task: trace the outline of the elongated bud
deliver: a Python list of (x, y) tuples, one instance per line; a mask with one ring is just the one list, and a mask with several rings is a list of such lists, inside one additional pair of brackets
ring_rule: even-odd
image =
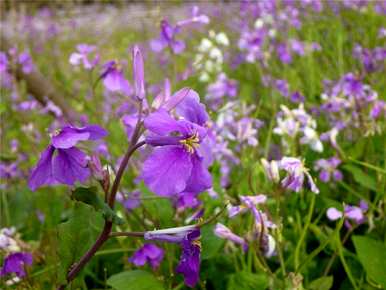
[(108, 170), (104, 169), (103, 168), (100, 160), (98, 156), (94, 154), (95, 155), (92, 155), (90, 160), (89, 162), (89, 166), (94, 177), (100, 182), (102, 186), (105, 191), (109, 191), (108, 190), (110, 186), (110, 179)]
[(144, 64), (142, 54), (138, 46), (136, 44), (133, 49), (133, 76), (134, 80), (135, 92), (136, 96), (140, 99), (142, 99), (145, 97), (144, 76)]

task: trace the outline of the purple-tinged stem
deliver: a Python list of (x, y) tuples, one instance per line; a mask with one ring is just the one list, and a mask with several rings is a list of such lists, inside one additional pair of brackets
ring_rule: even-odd
[[(139, 115), (135, 130), (131, 139), (129, 146), (121, 163), (116, 176), (112, 187), (110, 193), (108, 200), (108, 204), (113, 210), (115, 202), (115, 198), (120, 184), (121, 179), (129, 161), (134, 152), (140, 147), (146, 144), (144, 141), (137, 143), (141, 134), (142, 124), (141, 118), (142, 116), (142, 103), (141, 101), (139, 111)], [(80, 260), (71, 267), (69, 272), (67, 275), (67, 284), (69, 284), (78, 274), (90, 260), (104, 243), (109, 239), (113, 224), (112, 221), (105, 220), (104, 228), (95, 242), (87, 252), (82, 256)], [(58, 286), (57, 290), (63, 290), (66, 288), (66, 284)]]

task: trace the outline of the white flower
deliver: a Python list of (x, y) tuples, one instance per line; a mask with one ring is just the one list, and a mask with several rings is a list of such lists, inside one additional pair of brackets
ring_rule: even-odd
[(268, 32), (269, 37), (271, 38), (275, 38), (277, 34), (277, 30), (276, 30), (272, 28), (272, 30), (271, 28)]
[(209, 81), (210, 78), (208, 73), (207, 72), (203, 72), (202, 74), (201, 72), (199, 79), (201, 82), (205, 82)]
[(313, 128), (307, 127), (303, 129), (303, 132), (304, 136), (300, 139), (301, 144), (306, 144), (310, 145), (311, 149), (318, 152), (323, 152), (323, 145), (321, 142), (317, 133)]
[(269, 179), (275, 182), (279, 182), (280, 179), (278, 162), (275, 160), (273, 160), (269, 162), (264, 158), (263, 159), (262, 157), (261, 162), (267, 175)]
[(217, 34), (215, 38), (217, 43), (222, 45), (227, 46), (229, 45), (229, 40), (227, 36), (224, 32), (221, 32)]
[(222, 63), (223, 61), (223, 56), (221, 50), (216, 47), (215, 47), (211, 49), (209, 53), (209, 57), (213, 59), (216, 59), (217, 62)]
[(207, 60), (205, 63), (205, 70), (209, 72), (213, 72), (214, 70), (214, 65), (212, 61), (211, 60)]
[(207, 38), (203, 38), (201, 41), (200, 45), (199, 45), (198, 49), (200, 52), (204, 52), (204, 53), (208, 51), (209, 49), (213, 47), (213, 46), (212, 42), (208, 39)]
[(255, 21), (254, 26), (257, 30), (258, 29), (262, 28), (264, 24), (264, 23), (263, 19), (259, 18)]

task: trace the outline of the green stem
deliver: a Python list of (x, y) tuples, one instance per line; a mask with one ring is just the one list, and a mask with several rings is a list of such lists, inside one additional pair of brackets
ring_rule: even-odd
[(312, 194), (311, 203), (307, 217), (306, 223), (304, 227), (303, 228), (300, 238), (297, 244), (295, 249), (294, 260), (294, 268), (297, 269), (299, 268), (300, 250), (306, 235), (308, 229), (311, 222), (312, 216), (314, 209), (315, 202), (316, 196), (315, 194)]
[(301, 265), (296, 269), (295, 274), (300, 273), (301, 270), (316, 256), (326, 247), (340, 230), (343, 224), (344, 219), (341, 219), (341, 220), (337, 225), (333, 234), (323, 242), (320, 246), (310, 253)]
[(344, 257), (342, 244), (340, 240), (340, 236), (339, 231), (336, 235), (336, 241), (338, 249), (339, 256), (342, 264), (347, 275), (351, 283), (355, 290), (359, 290), (359, 289), (356, 284), (355, 280), (348, 265), (347, 265), (346, 261)]
[(4, 189), (1, 194), (2, 194), (2, 206), (4, 210), (4, 224), (3, 222), (1, 223), (2, 227), (5, 227), (9, 225), (10, 218), (9, 209), (8, 201), (7, 197), (7, 193)]

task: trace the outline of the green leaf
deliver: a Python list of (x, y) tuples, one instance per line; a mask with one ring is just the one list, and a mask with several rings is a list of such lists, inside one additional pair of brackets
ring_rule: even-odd
[(382, 285), (386, 290), (386, 276), (385, 272), (386, 266), (386, 246), (380, 241), (374, 240), (370, 238), (363, 236), (354, 236), (353, 239), (354, 245), (360, 261), (362, 264), (369, 278), (374, 281)]
[(227, 288), (229, 290), (237, 289), (238, 290), (263, 290), (267, 288), (268, 286), (268, 278), (266, 275), (262, 274), (257, 274), (246, 272), (238, 272), (229, 276), (229, 278)]
[(309, 290), (330, 290), (333, 284), (333, 276), (328, 276), (326, 277), (322, 277), (315, 280), (310, 283), (308, 287)]
[(356, 182), (357, 182), (363, 186), (370, 189), (374, 191), (377, 191), (378, 188), (377, 187), (375, 179), (371, 176), (365, 173), (358, 167), (351, 164), (346, 164), (348, 165), (344, 165), (343, 168), (348, 171), (352, 174)]
[(119, 273), (112, 276), (107, 280), (107, 284), (112, 287), (116, 290), (164, 290), (163, 283), (156, 279), (156, 277), (152, 274), (148, 272), (141, 270), (134, 270), (132, 271), (128, 271)]
[(170, 227), (174, 226), (173, 221), (174, 211), (172, 206), (170, 200), (166, 199), (160, 199), (156, 196), (147, 188), (143, 182), (138, 184), (140, 190), (143, 194), (143, 198), (150, 198), (157, 197), (154, 199), (148, 199), (143, 205), (150, 214), (153, 219), (157, 220), (162, 227)]
[(89, 248), (95, 241), (99, 233), (103, 226), (103, 219), (93, 208), (88, 205), (78, 202), (76, 202), (73, 211), (72, 217), (67, 221), (58, 226), (58, 242), (59, 246), (58, 251), (58, 255), (60, 259), (60, 273), (61, 279), (65, 279), (67, 273), (69, 269)]
[(214, 226), (204, 226), (201, 230), (202, 253), (201, 256), (202, 260), (208, 259), (212, 258), (217, 255), (220, 249), (224, 243), (224, 240), (221, 239), (216, 236), (213, 231)]
[(94, 186), (90, 187), (79, 187), (75, 189), (72, 193), (72, 198), (76, 200), (87, 204), (92, 206), (96, 210), (101, 210), (105, 219), (113, 222), (119, 225), (123, 224), (123, 220), (117, 216), (113, 210), (106, 204), (98, 193), (97, 188)]

